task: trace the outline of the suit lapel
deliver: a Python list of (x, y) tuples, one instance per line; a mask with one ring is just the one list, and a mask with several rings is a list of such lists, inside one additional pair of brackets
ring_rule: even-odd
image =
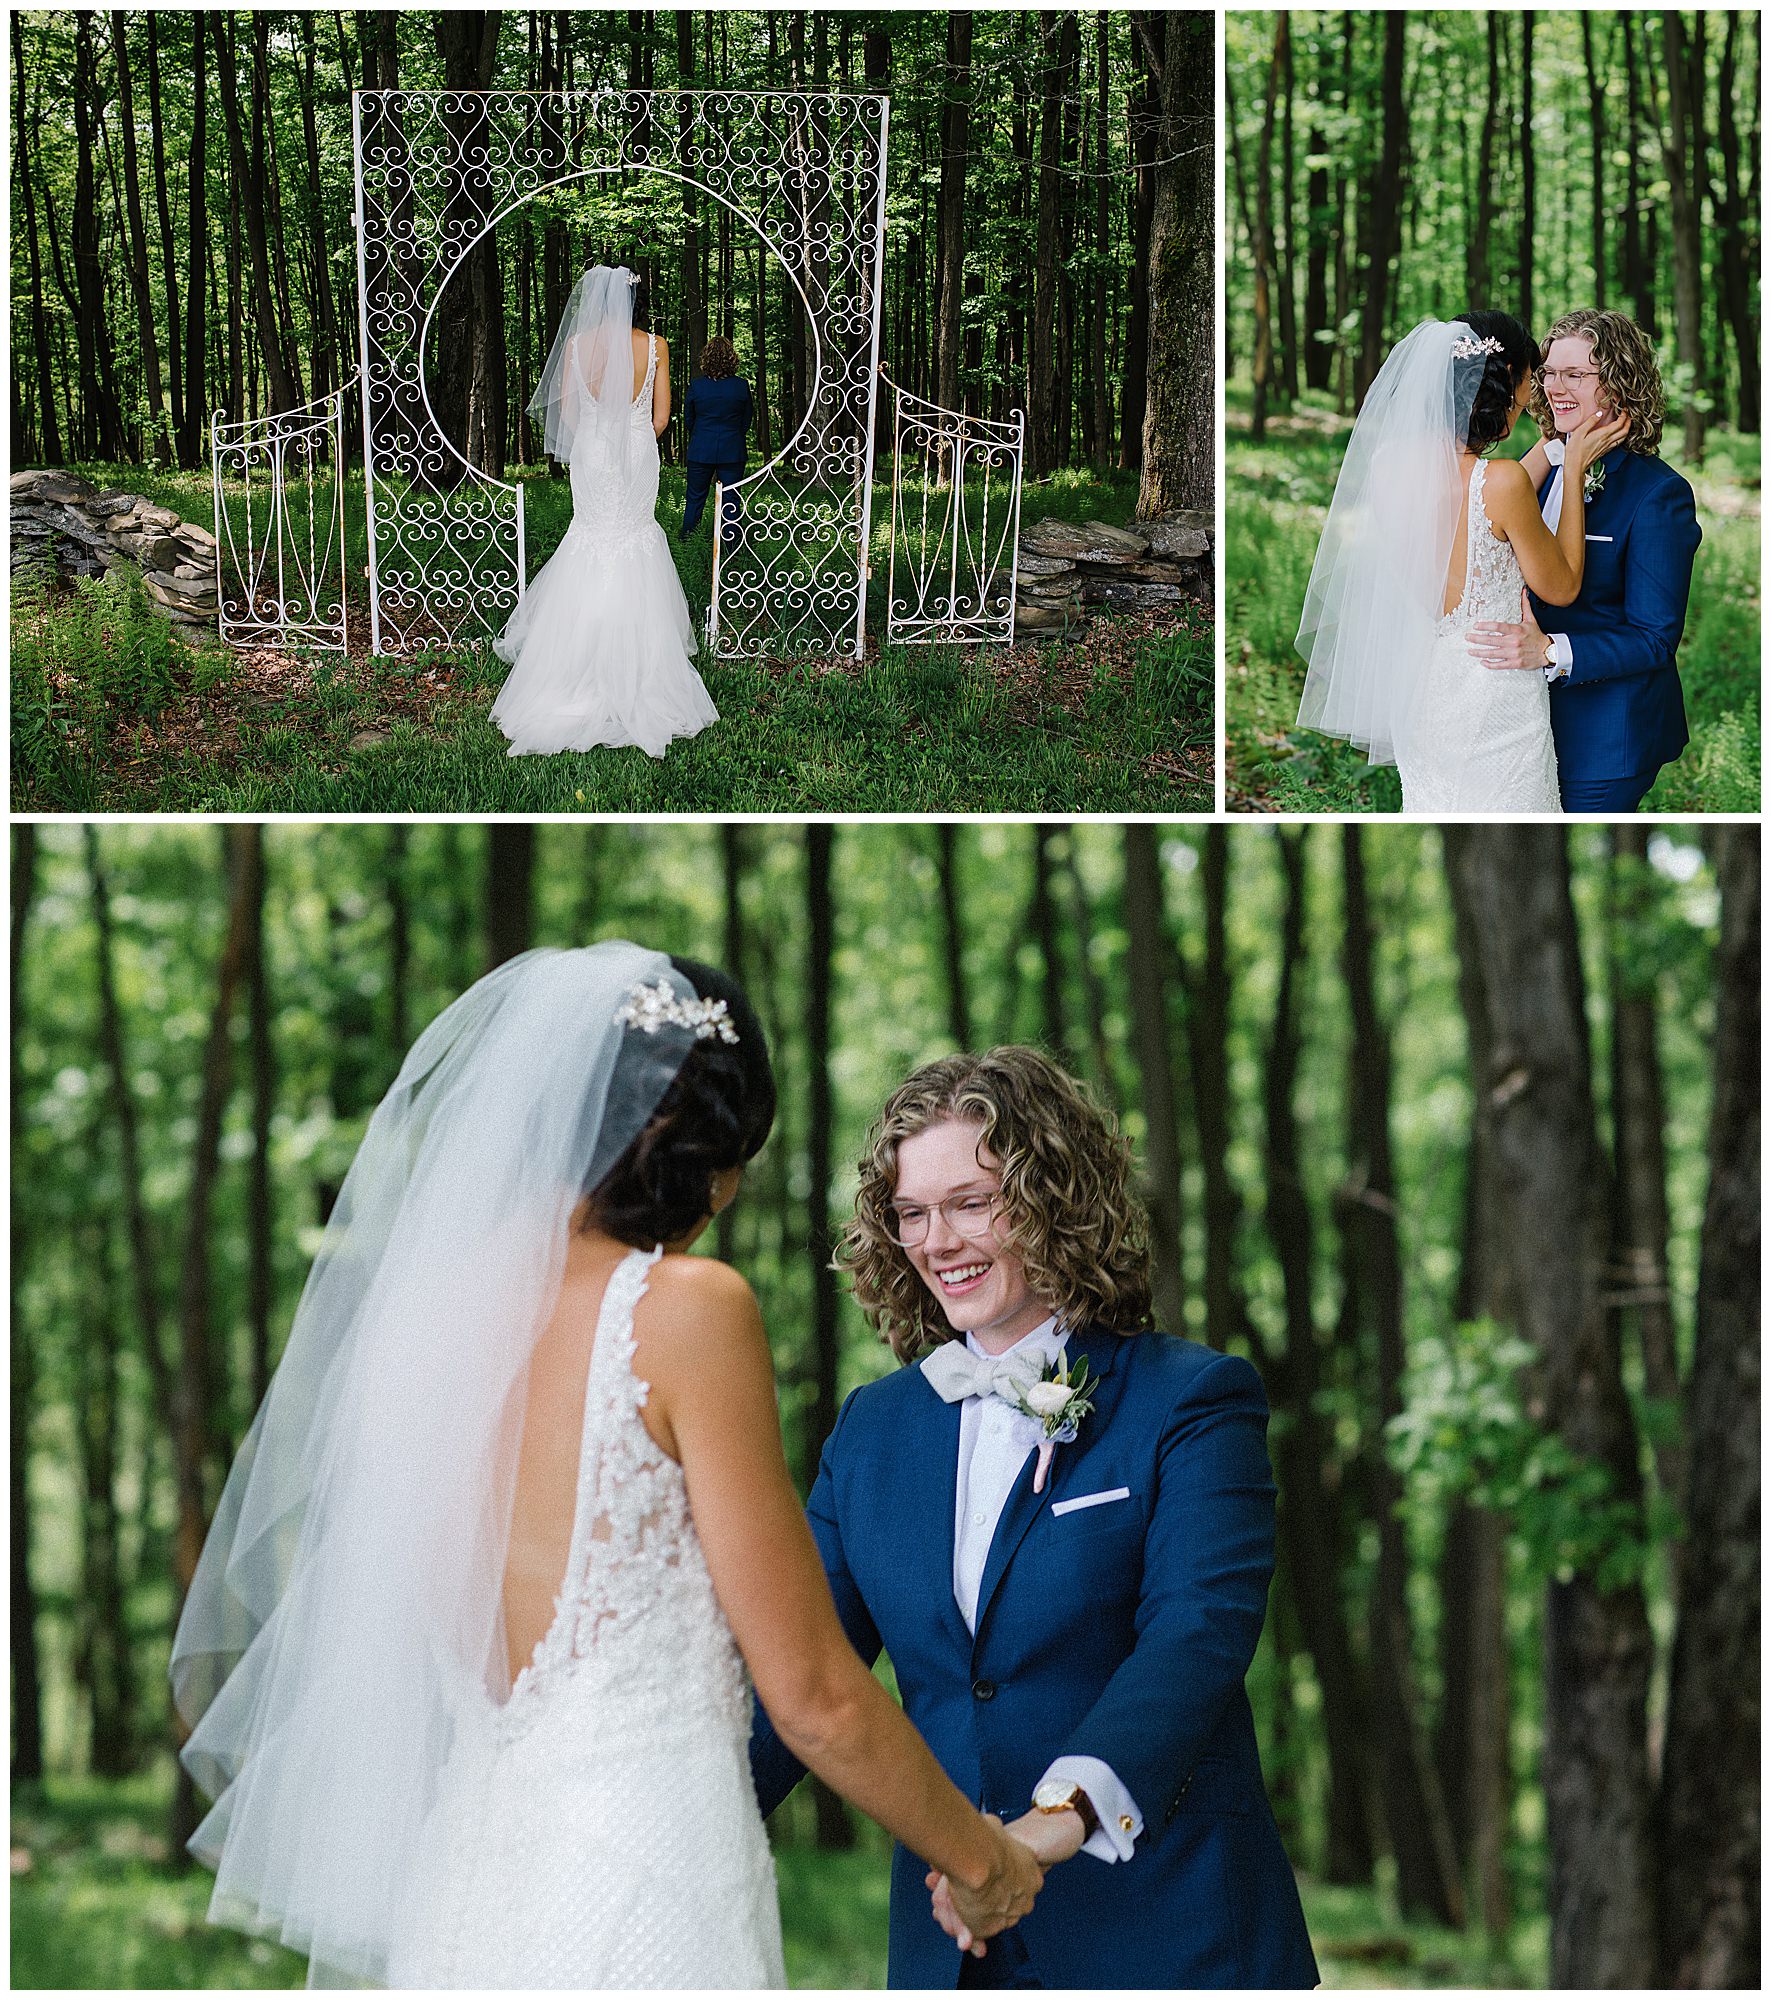
[(1020, 1469), (995, 1530), (980, 1585), (975, 1630), (981, 1637), (997, 1590), (1010, 1562), (1042, 1509), (1076, 1485), (1094, 1440), (1103, 1433), (1124, 1387), (1125, 1371), (1118, 1366), (1127, 1342), (1125, 1337), (1096, 1325), (1071, 1338), (1066, 1347), (1066, 1365), (1086, 1354), (1091, 1372), (1099, 1378), (1092, 1413), (1084, 1420), (1074, 1443), (1056, 1447), (1044, 1492), (1033, 1493), (1038, 1453), (1031, 1451)]
[(938, 1604), (943, 1625), (950, 1621), (955, 1640), (962, 1646), (970, 1642), (953, 1593), (957, 1472), (962, 1403), (945, 1403), (918, 1370), (917, 1390), (929, 1406), (910, 1427), (889, 1482), (894, 1497), (908, 1491), (914, 1496), (908, 1520), (913, 1538), (910, 1554), (917, 1573), (928, 1577), (932, 1603)]

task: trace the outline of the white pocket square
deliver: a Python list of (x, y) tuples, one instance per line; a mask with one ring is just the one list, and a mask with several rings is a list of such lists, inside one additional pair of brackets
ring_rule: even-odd
[(1608, 535), (1589, 534), (1584, 537), (1588, 542), (1614, 543), (1615, 537)]
[(1130, 1497), (1130, 1488), (1123, 1487), (1080, 1496), (1053, 1503), (1051, 1510), (1054, 1518), (1079, 1510), (1098, 1506)]

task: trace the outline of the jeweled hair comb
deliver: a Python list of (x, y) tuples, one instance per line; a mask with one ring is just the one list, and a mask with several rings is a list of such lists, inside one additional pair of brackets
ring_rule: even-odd
[(1455, 341), (1451, 351), (1453, 359), (1465, 359), (1476, 358), (1486, 355), (1498, 355), (1504, 352), (1503, 342), (1492, 336), (1479, 339), (1472, 336), (1464, 336)]
[(710, 1000), (696, 995), (686, 999), (679, 995), (665, 978), (660, 978), (655, 984), (636, 983), (614, 1016), (615, 1023), (653, 1035), (668, 1024), (690, 1029), (698, 1040), (717, 1038), (728, 1044), (738, 1044), (740, 1036), (728, 1016), (728, 1004), (724, 999)]

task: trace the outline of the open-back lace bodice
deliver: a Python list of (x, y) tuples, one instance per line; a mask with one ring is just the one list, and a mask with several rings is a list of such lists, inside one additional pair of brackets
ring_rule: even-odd
[(514, 1685), (500, 1720), (507, 1739), (527, 1727), (541, 1707), (565, 1694), (606, 1703), (643, 1724), (643, 1711), (692, 1705), (748, 1726), (748, 1693), (740, 1656), (720, 1611), (688, 1508), (683, 1469), (652, 1440), (640, 1415), (650, 1391), (633, 1372), (634, 1314), (658, 1254), (635, 1251), (618, 1264), (606, 1286), (589, 1367), (570, 1553), (552, 1624)]
[(1406, 814), (1431, 815), (1464, 811), (1560, 813), (1560, 798), (1545, 679), (1537, 669), (1489, 668), (1469, 649), (1470, 628), (1479, 623), (1519, 621), (1523, 577), (1512, 544), (1494, 535), (1485, 502), (1487, 461), (1479, 459), (1470, 473), (1467, 493), (1465, 579), (1460, 601), (1438, 620), (1422, 683), (1396, 747)]
[(649, 1388), (634, 1372), (634, 1315), (659, 1251), (624, 1257), (606, 1284), (589, 1365), (570, 1551), (552, 1623), (502, 1705), (468, 1699), (413, 1871), (408, 1936), (392, 1967), (391, 1985), (445, 1987), (662, 1988), (777, 1987), (784, 1983), (774, 1871), (747, 1764), (751, 1703), (741, 1658), (718, 1604), (690, 1512), (683, 1470), (653, 1442), (641, 1418)]

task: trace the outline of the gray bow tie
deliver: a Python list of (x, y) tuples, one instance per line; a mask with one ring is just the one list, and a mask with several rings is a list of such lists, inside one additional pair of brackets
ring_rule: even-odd
[(1020, 1394), (1042, 1377), (1045, 1356), (1018, 1348), (998, 1357), (975, 1355), (961, 1339), (944, 1343), (919, 1364), (927, 1380), (946, 1403), (960, 1402), (971, 1396), (996, 1396), (1018, 1409)]

